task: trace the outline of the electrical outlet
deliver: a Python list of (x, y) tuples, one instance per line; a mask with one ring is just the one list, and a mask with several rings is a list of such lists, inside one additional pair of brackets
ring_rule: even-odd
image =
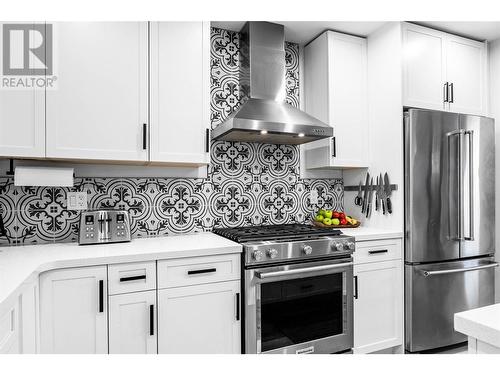
[(316, 189), (311, 189), (309, 196), (311, 205), (312, 204), (318, 204), (318, 191)]
[(67, 195), (67, 206), (68, 210), (86, 210), (88, 206), (87, 201), (87, 193), (85, 192), (68, 192)]

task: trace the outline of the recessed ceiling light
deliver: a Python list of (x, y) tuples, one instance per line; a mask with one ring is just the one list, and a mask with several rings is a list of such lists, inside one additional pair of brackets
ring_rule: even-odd
[(268, 133), (268, 131), (266, 130), (262, 130), (261, 129), (260, 134), (264, 135)]

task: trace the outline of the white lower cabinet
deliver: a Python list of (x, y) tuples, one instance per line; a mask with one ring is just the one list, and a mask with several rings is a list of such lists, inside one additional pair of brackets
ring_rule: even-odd
[(16, 300), (14, 304), (4, 312), (0, 313), (0, 354), (16, 354), (21, 353), (20, 342), (20, 319), (19, 306), (20, 308), (19, 300)]
[[(354, 353), (369, 353), (402, 345), (403, 335), (403, 288), (402, 259), (385, 260), (381, 257), (380, 261), (354, 264), (354, 286), (355, 290), (354, 309)], [(385, 241), (368, 241), (373, 244), (374, 251), (381, 251), (379, 244)]]
[(109, 297), (109, 354), (153, 354), (157, 353), (157, 345), (156, 300), (156, 290), (115, 295)]
[(40, 305), (41, 353), (76, 354), (108, 353), (107, 288), (107, 266), (103, 266), (87, 267), (49, 271), (40, 276)]
[(187, 353), (192, 354), (207, 354), (211, 353), (224, 354), (241, 354), (240, 281), (228, 281), (215, 283), (172, 288), (159, 290), (158, 295), (158, 353), (163, 354)]

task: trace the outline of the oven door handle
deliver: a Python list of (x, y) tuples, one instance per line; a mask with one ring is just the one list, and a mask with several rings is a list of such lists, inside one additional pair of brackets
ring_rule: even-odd
[(273, 278), (291, 276), (299, 274), (308, 275), (312, 273), (320, 273), (324, 271), (334, 270), (335, 269), (348, 267), (354, 264), (351, 262), (346, 262), (344, 263), (324, 265), (302, 268), (280, 271), (263, 272), (259, 271), (255, 272), (256, 277), (262, 280)]

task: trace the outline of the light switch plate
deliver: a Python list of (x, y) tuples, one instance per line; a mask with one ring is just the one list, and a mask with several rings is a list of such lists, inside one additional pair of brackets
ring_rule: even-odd
[(316, 189), (311, 189), (309, 196), (311, 205), (312, 204), (318, 204), (318, 191)]
[(67, 195), (67, 206), (68, 210), (86, 210), (88, 206), (87, 199), (87, 193), (85, 192), (68, 192)]

